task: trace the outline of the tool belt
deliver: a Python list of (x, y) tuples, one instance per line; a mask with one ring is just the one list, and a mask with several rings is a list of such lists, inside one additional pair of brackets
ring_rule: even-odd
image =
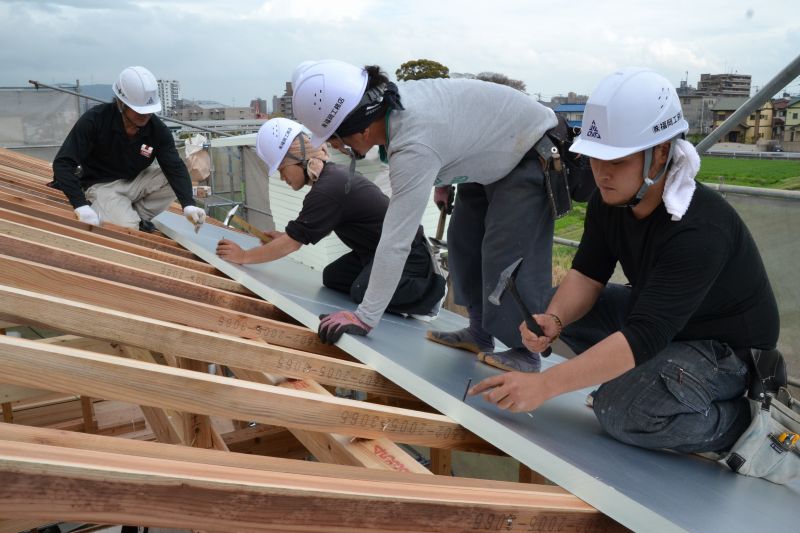
[(730, 451), (718, 461), (738, 474), (763, 478), (777, 484), (786, 484), (800, 478), (800, 405), (788, 392), (785, 363), (782, 356), (778, 350), (747, 349), (734, 351), (748, 366), (750, 381), (747, 395), (752, 417), (750, 425), (739, 438)]
[(546, 132), (533, 148), (539, 158), (544, 176), (544, 181), (554, 219), (561, 218), (571, 210), (573, 200), (580, 202), (588, 201), (596, 186), (589, 162), (587, 157), (569, 151), (572, 142), (580, 133), (580, 128), (570, 127), (562, 116), (557, 115), (558, 124)]

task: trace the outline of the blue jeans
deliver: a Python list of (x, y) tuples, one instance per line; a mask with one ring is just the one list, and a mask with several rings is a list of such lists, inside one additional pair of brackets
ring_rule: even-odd
[[(750, 409), (744, 396), (748, 383), (748, 368), (726, 344), (713, 340), (672, 341), (653, 358), (604, 384), (598, 389), (594, 401), (594, 412), (604, 430), (618, 441), (645, 448), (665, 448), (688, 453), (728, 450), (750, 424)], [(620, 329), (629, 311), (630, 287), (609, 283), (589, 313), (578, 321), (565, 327), (560, 338), (578, 354)]]

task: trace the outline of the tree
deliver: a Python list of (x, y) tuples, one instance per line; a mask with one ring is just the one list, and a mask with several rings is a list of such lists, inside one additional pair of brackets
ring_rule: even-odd
[(449, 78), (449, 68), (435, 61), (426, 59), (419, 59), (403, 63), (396, 71), (396, 76), (399, 81), (416, 80), (430, 78)]
[(476, 77), (480, 80), (501, 84), (509, 86), (522, 92), (526, 92), (526, 85), (523, 81), (512, 79), (503, 74), (494, 72), (481, 72)]

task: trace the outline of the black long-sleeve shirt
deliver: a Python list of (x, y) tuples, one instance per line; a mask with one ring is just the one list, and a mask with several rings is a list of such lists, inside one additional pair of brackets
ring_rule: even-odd
[[(328, 162), (316, 182), (305, 196), (302, 209), (295, 220), (290, 221), (286, 227), (286, 232), (292, 239), (303, 244), (315, 244), (333, 231), (345, 245), (356, 252), (365, 263), (372, 258), (379, 243), (383, 224), (389, 202), (388, 197), (374, 184), (357, 172), (351, 177), (347, 167)], [(421, 244), (425, 236), (420, 225), (413, 244)], [(350, 185), (349, 192), (345, 192), (348, 181)]]
[(603, 284), (609, 280), (618, 260), (632, 287), (632, 296), (627, 320), (621, 331), (630, 345), (638, 366), (662, 350), (672, 340), (718, 340), (735, 348), (775, 348), (779, 333), (779, 317), (777, 305), (759, 252), (749, 231), (735, 210), (717, 193), (699, 183), (689, 207), (681, 221), (672, 221), (662, 202), (653, 213), (641, 220), (635, 218), (630, 209), (606, 206), (597, 192), (589, 202), (583, 236), (572, 268)]
[[(170, 131), (160, 119), (153, 115), (145, 126), (132, 138), (126, 134), (121, 114), (114, 103), (97, 105), (90, 109), (79, 118), (66, 138), (53, 162), (54, 186), (63, 191), (74, 208), (89, 204), (83, 191), (94, 184), (116, 181), (120, 179), (132, 180), (156, 159), (182, 207), (194, 205), (191, 181), (188, 171), (177, 151)], [(83, 168), (81, 178), (76, 175), (78, 164)]]

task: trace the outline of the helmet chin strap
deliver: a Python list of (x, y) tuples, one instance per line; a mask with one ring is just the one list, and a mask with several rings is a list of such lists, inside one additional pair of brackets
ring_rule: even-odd
[(125, 108), (128, 106), (120, 100), (116, 99), (118, 109), (123, 119), (123, 124), (129, 124), (136, 129), (136, 133), (140, 132), (142, 128), (137, 125), (132, 121), (129, 118), (125, 113)]
[(349, 173), (348, 178), (345, 184), (345, 194), (348, 194), (350, 190), (350, 183), (351, 179), (354, 175), (357, 161), (365, 159), (365, 155), (357, 154), (350, 146), (346, 144), (343, 140), (338, 134), (334, 134), (341, 142), (346, 152), (350, 157)]
[(617, 207), (634, 207), (639, 204), (650, 187), (656, 183), (664, 176), (668, 169), (673, 155), (675, 140), (674, 138), (669, 141), (670, 144), (667, 159), (663, 167), (654, 178), (649, 178), (649, 173), (655, 147), (650, 147), (644, 151), (644, 164), (642, 173), (643, 183), (635, 195), (623, 204), (617, 205)]
[(302, 167), (304, 172), (306, 185), (312, 181), (310, 178), (307, 170), (309, 161), (306, 157), (305, 143), (302, 134), (297, 137), (300, 145), (301, 157), (299, 158), (292, 154), (287, 152), (286, 157), (293, 159), (299, 163)]

